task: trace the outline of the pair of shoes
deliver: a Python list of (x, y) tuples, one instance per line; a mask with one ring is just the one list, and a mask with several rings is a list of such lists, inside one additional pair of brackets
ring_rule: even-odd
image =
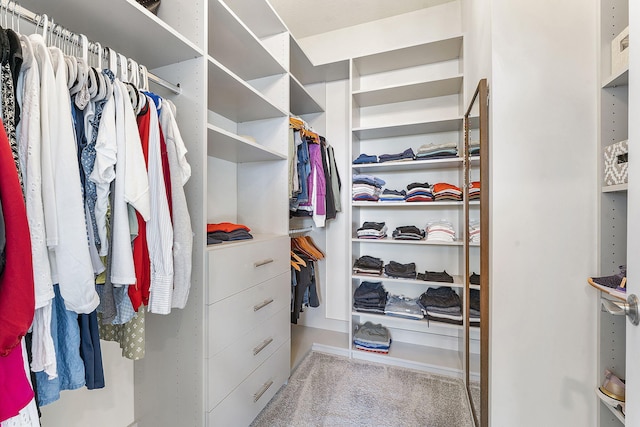
[(601, 397), (606, 403), (615, 408), (620, 404), (625, 402), (625, 382), (619, 378), (609, 370), (605, 370), (605, 377), (603, 383), (598, 389)]

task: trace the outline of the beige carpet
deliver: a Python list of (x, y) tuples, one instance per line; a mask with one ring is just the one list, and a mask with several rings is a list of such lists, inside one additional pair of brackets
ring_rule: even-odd
[(288, 384), (280, 390), (253, 423), (253, 427), (361, 426), (444, 427), (473, 427), (462, 380), (395, 367), (315, 352), (311, 352), (301, 363), (291, 377)]

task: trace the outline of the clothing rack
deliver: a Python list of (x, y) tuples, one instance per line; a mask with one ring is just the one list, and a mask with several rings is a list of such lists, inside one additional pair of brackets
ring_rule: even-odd
[[(46, 14), (37, 14), (25, 8), (14, 1), (6, 1), (0, 0), (0, 18), (4, 18), (4, 22), (5, 26), (9, 20), (17, 22), (21, 19), (38, 27), (48, 28), (48, 30), (53, 37), (63, 36), (65, 43), (73, 44), (81, 49), (86, 41), (88, 51), (100, 56), (100, 58), (105, 58), (105, 52), (115, 52), (108, 48), (103, 48), (99, 43), (88, 40), (84, 35), (75, 33), (62, 27), (61, 25), (54, 23), (53, 19), (49, 20)], [(175, 94), (181, 94), (182, 90), (179, 84), (173, 84), (149, 72), (146, 67), (139, 65), (148, 80), (156, 84), (169, 90)], [(116, 54), (117, 63), (121, 65), (120, 61), (127, 58), (122, 55)], [(130, 66), (126, 65), (129, 71), (138, 72), (141, 70), (132, 70)], [(131, 61), (127, 60), (128, 65)]]

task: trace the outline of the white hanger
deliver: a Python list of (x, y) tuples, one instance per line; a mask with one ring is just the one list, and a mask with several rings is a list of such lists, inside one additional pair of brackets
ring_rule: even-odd
[(148, 70), (146, 66), (142, 65), (140, 65), (141, 81), (141, 87), (143, 91), (149, 91), (149, 87)]
[(102, 70), (102, 58), (103, 50), (101, 45), (99, 42), (95, 42), (95, 44), (94, 45), (97, 51), (96, 58), (96, 66), (98, 70)]
[(112, 48), (108, 47), (107, 48), (108, 56), (109, 64), (108, 62), (108, 67), (114, 75), (115, 76), (117, 76), (117, 60), (116, 53)]
[(127, 60), (128, 64), (128, 68), (131, 74), (129, 81), (131, 83), (137, 88), (139, 87), (139, 83), (140, 77), (139, 68), (137, 62), (130, 58)]
[(120, 66), (119, 71), (120, 69), (120, 79), (123, 83), (124, 82), (128, 81), (128, 79), (127, 60), (125, 56), (119, 53), (118, 54), (118, 61)]
[[(43, 30), (42, 33), (43, 38), (46, 37), (46, 34), (48, 30), (48, 16), (45, 14), (43, 14), (39, 17), (41, 18)], [(37, 33), (37, 28), (40, 24), (40, 21), (36, 27), (36, 31)]]

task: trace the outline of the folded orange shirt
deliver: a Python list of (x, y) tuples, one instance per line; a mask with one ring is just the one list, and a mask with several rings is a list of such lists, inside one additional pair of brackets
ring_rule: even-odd
[(460, 188), (454, 185), (447, 183), (437, 183), (433, 185), (433, 190), (435, 193), (440, 192), (444, 190), (450, 190), (461, 191)]
[(252, 231), (246, 226), (241, 224), (236, 224), (228, 222), (224, 222), (220, 223), (207, 224), (207, 232), (212, 232), (221, 231), (229, 233), (241, 229), (248, 231)]

